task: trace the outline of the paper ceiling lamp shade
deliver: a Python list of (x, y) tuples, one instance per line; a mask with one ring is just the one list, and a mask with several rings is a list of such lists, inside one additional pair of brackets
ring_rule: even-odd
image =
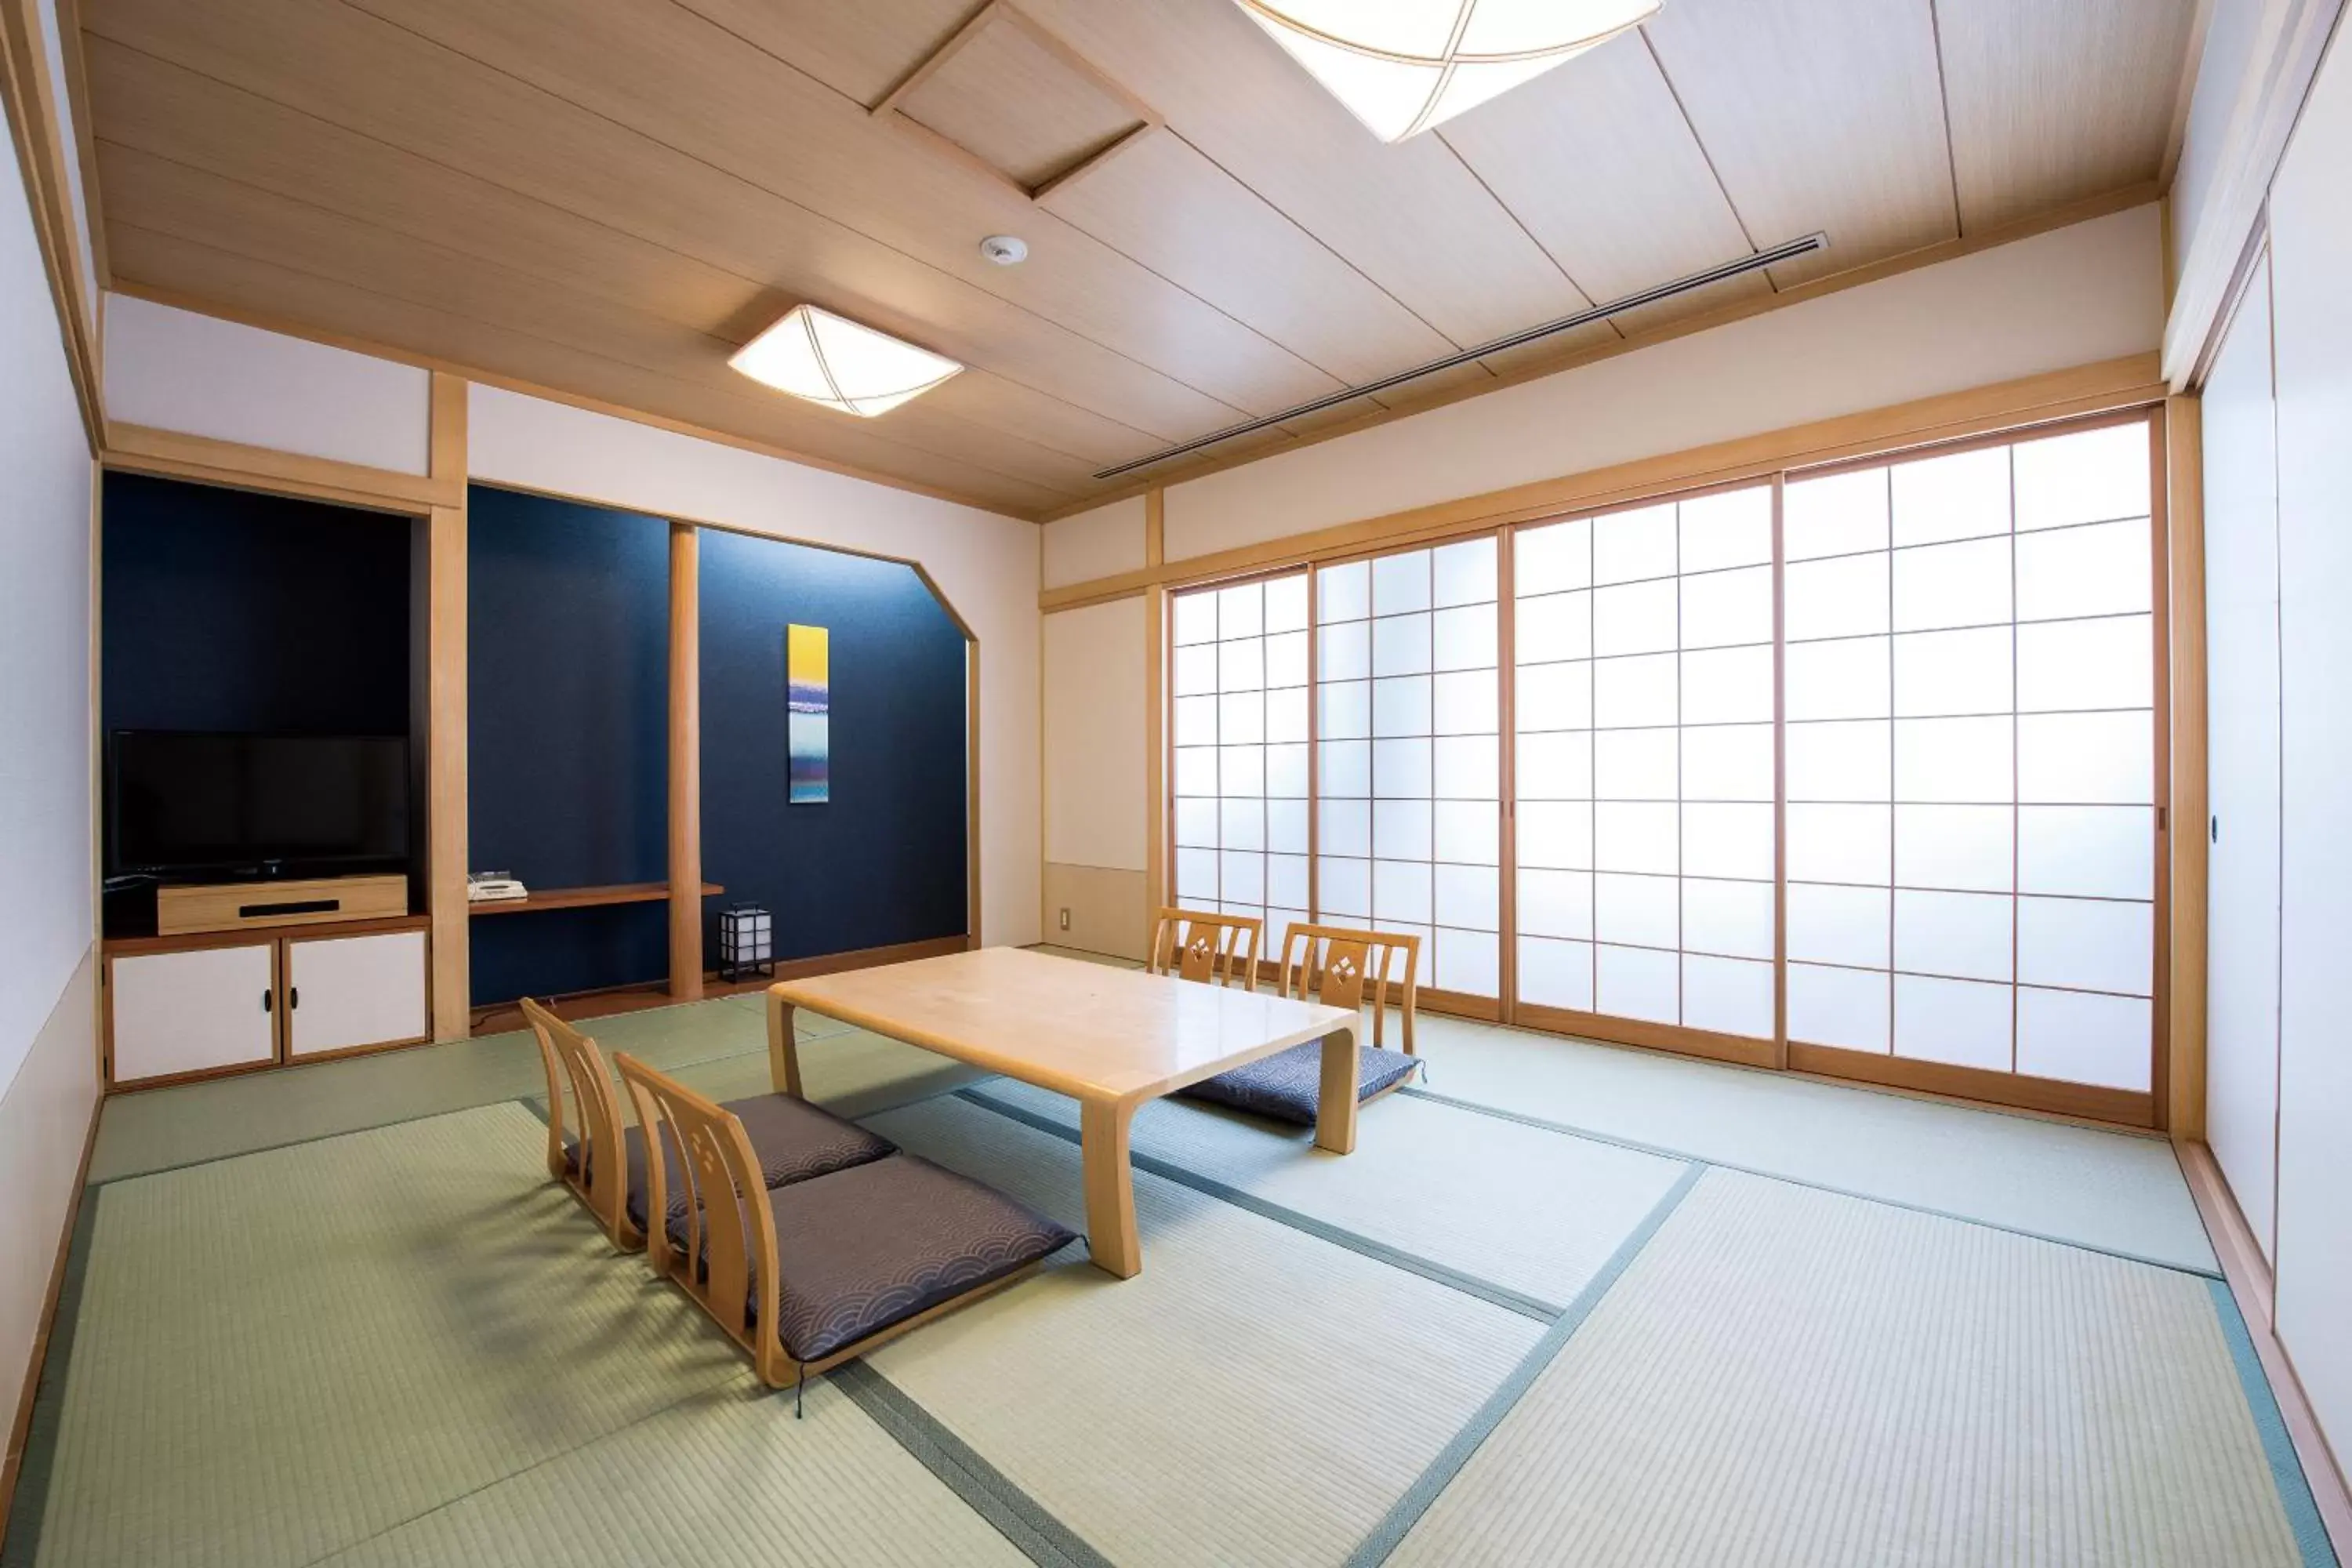
[(854, 415), (870, 417), (886, 412), (940, 384), (964, 368), (958, 363), (811, 305), (799, 305), (735, 353), (728, 363), (740, 373), (779, 391)]
[(1641, 23), (1658, 10), (1660, 0), (1236, 0), (1251, 16), (1377, 135), (1390, 143), (1401, 141), (1510, 89)]

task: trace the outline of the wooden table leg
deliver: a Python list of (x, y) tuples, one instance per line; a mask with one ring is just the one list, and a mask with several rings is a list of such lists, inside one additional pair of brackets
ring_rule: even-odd
[(1322, 1043), (1322, 1069), (1315, 1144), (1318, 1148), (1339, 1154), (1351, 1153), (1355, 1146), (1358, 1106), (1359, 1057), (1353, 1027), (1343, 1027), (1326, 1037)]
[(1132, 1105), (1081, 1101), (1082, 1161), (1090, 1247), (1093, 1264), (1117, 1278), (1130, 1278), (1140, 1271), (1139, 1244), (1136, 1222), (1129, 1142)]
[(772, 1086), (774, 1091), (803, 1099), (793, 1023), (794, 1006), (772, 990), (766, 995)]

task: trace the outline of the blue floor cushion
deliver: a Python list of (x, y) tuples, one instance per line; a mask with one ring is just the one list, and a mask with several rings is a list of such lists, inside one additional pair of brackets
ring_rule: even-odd
[[(814, 1178), (896, 1153), (896, 1144), (795, 1097), (772, 1092), (724, 1103), (722, 1107), (742, 1121), (755, 1159), (760, 1162), (766, 1185), (771, 1189)], [(646, 1228), (645, 1167), (642, 1131), (632, 1125), (623, 1133), (627, 1170), (626, 1214), (640, 1230)], [(669, 1155), (666, 1183), (667, 1207), (672, 1219), (682, 1218), (687, 1207), (674, 1143), (666, 1126), (663, 1138)], [(577, 1157), (574, 1141), (567, 1137), (566, 1167), (569, 1172)]]
[[(1307, 1127), (1316, 1122), (1320, 1100), (1322, 1043), (1314, 1040), (1179, 1089), (1181, 1095)], [(1358, 1095), (1360, 1103), (1402, 1081), (1420, 1065), (1420, 1058), (1381, 1047), (1359, 1047)]]

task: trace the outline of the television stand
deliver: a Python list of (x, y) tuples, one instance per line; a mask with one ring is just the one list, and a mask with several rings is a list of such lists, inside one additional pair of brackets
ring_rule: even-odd
[(342, 877), (163, 885), (156, 891), (156, 931), (163, 936), (237, 931), (283, 926), (402, 918), (409, 913), (409, 878), (399, 873)]

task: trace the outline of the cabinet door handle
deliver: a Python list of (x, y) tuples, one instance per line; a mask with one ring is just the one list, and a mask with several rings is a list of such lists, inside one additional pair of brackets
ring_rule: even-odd
[(289, 987), (289, 1010), (299, 1008), (299, 987)]
[(273, 1005), (273, 995), (271, 992), (266, 991), (262, 994), (261, 1002), (262, 1010), (267, 1014), (272, 1011)]

